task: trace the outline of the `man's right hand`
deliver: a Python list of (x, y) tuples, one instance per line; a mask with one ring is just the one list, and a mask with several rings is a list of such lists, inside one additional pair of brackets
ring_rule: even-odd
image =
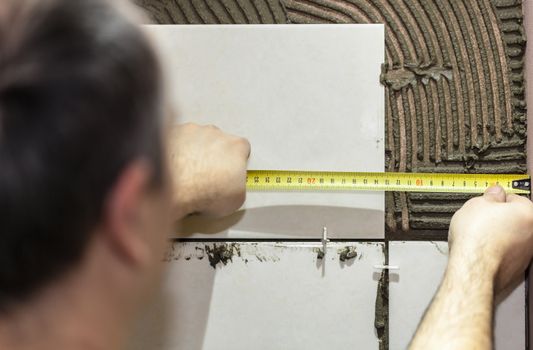
[(506, 194), (501, 186), (492, 186), (485, 191), (484, 195), (470, 200), (453, 216), (450, 226), (449, 236), (450, 256), (444, 278), (408, 349), (492, 349), (493, 327), (494, 296), (524, 277), (524, 273), (531, 260), (533, 253), (533, 205), (529, 199), (512, 194)]
[(450, 226), (449, 236), (450, 252), (450, 263), (459, 268), (475, 264), (483, 267), (494, 279), (496, 293), (502, 291), (512, 283), (522, 277), (533, 256), (533, 203), (527, 198), (512, 194), (506, 194), (501, 186), (492, 186), (486, 190), (484, 195), (470, 200), (453, 216)]
[(250, 144), (246, 139), (224, 133), (214, 125), (204, 126), (188, 123), (172, 128), (169, 137), (170, 168), (174, 189), (174, 202), (178, 218), (194, 213), (212, 216), (222, 216), (229, 215), (240, 207), (244, 203), (246, 192), (246, 176), (247, 162), (250, 152)]

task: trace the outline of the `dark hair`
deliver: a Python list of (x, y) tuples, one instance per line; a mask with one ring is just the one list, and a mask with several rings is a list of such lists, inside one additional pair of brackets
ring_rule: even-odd
[(153, 186), (160, 184), (163, 177), (161, 127), (162, 121), (159, 64), (149, 43), (137, 25), (104, 0), (2, 0), (0, 15), (0, 309), (32, 296), (40, 288), (62, 275), (82, 257), (92, 231), (101, 219), (104, 201), (121, 172), (133, 159), (146, 159), (153, 168)]

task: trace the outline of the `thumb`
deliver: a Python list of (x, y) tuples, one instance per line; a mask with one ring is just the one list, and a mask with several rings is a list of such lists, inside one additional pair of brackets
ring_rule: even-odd
[(493, 186), (487, 188), (484, 193), (483, 197), (487, 200), (493, 202), (505, 202), (506, 200), (506, 194), (504, 190), (501, 186), (497, 185), (493, 185)]

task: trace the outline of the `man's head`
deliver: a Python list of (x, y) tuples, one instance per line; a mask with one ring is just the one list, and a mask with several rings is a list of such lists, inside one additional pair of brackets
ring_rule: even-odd
[(110, 270), (122, 264), (116, 271), (153, 264), (162, 245), (164, 231), (168, 228), (167, 178), (162, 138), (162, 108), (159, 64), (150, 46), (138, 27), (118, 8), (103, 0), (3, 0), (0, 6), (0, 309), (5, 311), (38, 294), (40, 290), (59, 281), (95, 255), (104, 256)]

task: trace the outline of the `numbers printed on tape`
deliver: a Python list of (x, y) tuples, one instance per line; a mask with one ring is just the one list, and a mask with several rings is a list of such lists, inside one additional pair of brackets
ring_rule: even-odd
[(253, 191), (363, 191), (367, 190), (372, 191), (430, 192), (481, 193), (490, 185), (498, 184), (504, 188), (508, 193), (529, 194), (531, 185), (529, 174), (460, 174), (438, 173), (407, 173), (339, 172), (289, 171), (265, 170), (253, 170), (248, 172), (247, 181), (247, 189)]

